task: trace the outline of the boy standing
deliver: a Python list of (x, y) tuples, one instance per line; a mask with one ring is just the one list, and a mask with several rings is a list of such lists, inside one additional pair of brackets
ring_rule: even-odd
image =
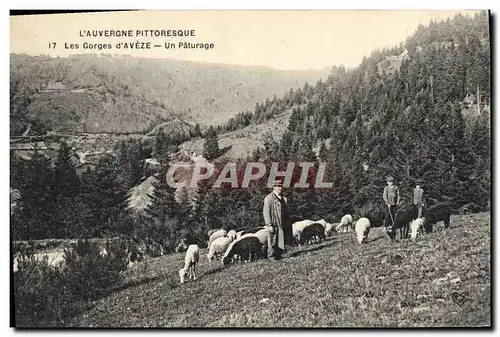
[(397, 208), (400, 202), (400, 196), (398, 187), (394, 183), (394, 179), (392, 176), (388, 176), (386, 180), (388, 185), (384, 188), (383, 197), (384, 202), (387, 207), (387, 212), (384, 220), (386, 229), (388, 227), (392, 227), (394, 221)]
[(418, 217), (420, 218), (422, 215), (422, 210), (424, 206), (425, 200), (424, 202), (424, 197), (423, 195), (424, 191), (421, 187), (419, 182), (417, 182), (416, 186), (413, 191), (413, 204), (417, 207), (418, 211)]

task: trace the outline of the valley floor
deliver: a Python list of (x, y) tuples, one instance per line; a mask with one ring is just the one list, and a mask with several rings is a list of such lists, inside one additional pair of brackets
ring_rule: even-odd
[[(223, 267), (220, 261), (209, 264), (203, 249), (198, 269), (199, 280), (180, 285), (177, 271), (183, 266), (184, 254), (173, 254), (144, 262), (127, 271), (127, 285), (108, 297), (95, 302), (93, 307), (74, 319), (68, 326), (91, 327), (459, 327), (491, 326), (490, 251), (491, 222), (489, 212), (452, 217), (452, 227), (445, 231), (440, 222), (434, 233), (420, 237), (414, 242), (406, 240), (392, 244), (380, 228), (370, 231), (368, 244), (360, 246), (355, 240), (354, 233), (337, 234), (323, 243), (294, 249), (286, 254), (282, 261), (270, 263), (266, 260)], [(451, 294), (455, 292), (465, 293), (468, 299), (461, 305), (454, 302)]]

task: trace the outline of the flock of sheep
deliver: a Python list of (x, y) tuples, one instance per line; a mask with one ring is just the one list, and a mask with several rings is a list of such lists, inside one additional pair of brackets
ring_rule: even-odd
[[(248, 227), (235, 230), (216, 229), (208, 231), (208, 249), (207, 258), (210, 264), (215, 258), (220, 258), (224, 266), (239, 260), (249, 262), (261, 258), (267, 258), (268, 232), (267, 227), (261, 226), (259, 227)], [(292, 225), (292, 234), (294, 243), (300, 246), (306, 244), (322, 241), (336, 233), (350, 232), (354, 230), (359, 244), (366, 243), (371, 228), (381, 226), (384, 215), (384, 209), (378, 206), (374, 206), (360, 215), (356, 214), (356, 222), (352, 214), (347, 214), (342, 217), (339, 223), (328, 223), (323, 219), (315, 221), (311, 220), (296, 221)], [(423, 217), (417, 217), (416, 208), (411, 205), (400, 209), (392, 220), (392, 226), (387, 227), (387, 233), (393, 241), (399, 229), (402, 239), (408, 236), (414, 241), (418, 234), (432, 232), (432, 224), (443, 221), (446, 229), (450, 225), (451, 210), (447, 204), (439, 203), (426, 210)], [(183, 248), (176, 251), (186, 251), (184, 267), (179, 270), (180, 283), (184, 283), (187, 278), (196, 280), (196, 266), (199, 260), (200, 251), (197, 244), (186, 245), (182, 242)], [(65, 256), (64, 251), (35, 253), (32, 259), (39, 260), (47, 259), (49, 265), (55, 268), (61, 268), (65, 263)], [(127, 248), (126, 260), (130, 266), (140, 261), (141, 254)], [(13, 266), (15, 272), (19, 271), (19, 261), (26, 259), (17, 252), (14, 257)], [(100, 247), (100, 255), (104, 257), (109, 254), (104, 247)]]
[[(210, 230), (207, 234), (209, 238), (207, 258), (209, 263), (217, 257), (222, 257), (222, 262), (225, 266), (237, 260), (251, 261), (257, 258), (265, 258), (267, 254), (268, 231), (266, 227), (258, 227), (227, 231), (223, 229)], [(340, 223), (329, 224), (323, 219), (317, 221), (307, 220), (292, 223), (293, 241), (300, 246), (314, 242), (320, 242), (335, 232), (339, 233), (355, 231), (356, 237), (359, 244), (366, 243), (373, 223), (380, 226), (380, 216), (376, 216), (377, 212), (358, 218), (356, 222), (351, 214), (347, 214), (342, 217)], [(447, 204), (440, 203), (427, 210), (424, 217), (417, 217), (416, 209), (411, 205), (398, 212), (387, 230), (389, 237), (394, 240), (397, 230), (401, 231), (401, 240), (409, 235), (411, 239), (415, 240), (419, 234), (432, 232), (432, 224), (443, 221), (446, 229), (449, 227), (451, 211)], [(184, 283), (187, 277), (196, 281), (196, 266), (199, 260), (199, 247), (195, 243), (187, 247), (184, 267), (179, 270), (180, 283)], [(380, 215), (380, 209), (377, 210)]]

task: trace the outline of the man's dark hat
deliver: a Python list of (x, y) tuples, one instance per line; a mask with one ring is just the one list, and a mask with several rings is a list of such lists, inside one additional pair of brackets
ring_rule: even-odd
[(387, 176), (386, 181), (389, 182), (393, 182), (394, 180), (395, 179), (391, 176)]

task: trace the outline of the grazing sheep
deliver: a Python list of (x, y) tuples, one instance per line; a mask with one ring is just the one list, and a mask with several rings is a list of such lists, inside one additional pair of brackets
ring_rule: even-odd
[(445, 229), (449, 228), (451, 220), (451, 210), (450, 206), (444, 203), (439, 203), (431, 207), (430, 207), (424, 211), (424, 228), (427, 233), (431, 233), (433, 229), (433, 225), (440, 221), (444, 222)]
[(209, 247), (209, 251), (207, 255), (207, 258), (210, 263), (214, 258), (218, 256), (223, 255), (226, 250), (233, 240), (230, 239), (232, 238), (224, 237), (219, 237), (213, 241)]
[(227, 237), (234, 241), (236, 238), (237, 234), (235, 230), (231, 230), (227, 233)]
[(335, 231), (337, 231), (336, 228), (338, 225), (338, 223), (327, 223), (325, 229), (325, 236), (329, 237), (332, 236)]
[(341, 232), (348, 232), (353, 229), (353, 219), (352, 215), (348, 214), (347, 214), (342, 217), (340, 222), (338, 226), (336, 227), (336, 231), (340, 233)]
[(225, 266), (234, 260), (234, 257), (237, 256), (241, 259), (250, 262), (256, 258), (263, 257), (262, 245), (258, 237), (253, 234), (247, 234), (232, 242), (228, 247), (223, 257), (222, 261)]
[(211, 234), (208, 243), (208, 247), (210, 247), (212, 242), (218, 238), (223, 237), (224, 237), (227, 235), (227, 231), (223, 229), (219, 229)]
[(325, 230), (322, 224), (318, 223), (312, 223), (307, 226), (301, 231), (297, 233), (297, 235), (296, 239), (299, 244), (299, 246), (311, 242), (313, 238), (317, 240), (319, 239), (319, 243), (320, 242), (325, 239)]
[(418, 234), (422, 232), (424, 223), (424, 219), (422, 218), (417, 218), (410, 223), (410, 229), (411, 233), (410, 235), (412, 240), (415, 241)]
[(185, 263), (184, 267), (179, 270), (180, 283), (184, 283), (187, 275), (191, 279), (196, 280), (196, 265), (199, 260), (199, 248), (197, 244), (193, 244), (188, 247), (186, 252), (185, 259)]
[(292, 233), (293, 237), (297, 237), (298, 233), (302, 231), (307, 225), (314, 223), (314, 221), (310, 220), (301, 220), (303, 221), (298, 221), (293, 223), (292, 226)]
[(259, 240), (262, 246), (262, 250), (264, 254), (264, 256), (267, 256), (267, 250), (269, 234), (268, 229), (264, 227), (257, 232), (252, 234), (246, 234), (242, 236), (242, 237), (250, 235), (256, 236)]
[(355, 226), (355, 230), (358, 242), (361, 244), (367, 242), (368, 236), (370, 230), (371, 224), (369, 219), (367, 218), (362, 218), (358, 220), (357, 219)]
[(263, 227), (258, 231), (254, 233), (251, 233), (245, 234), (241, 237), (251, 234), (257, 237), (261, 243), (263, 245), (267, 245), (268, 241), (269, 233), (267, 228)]

